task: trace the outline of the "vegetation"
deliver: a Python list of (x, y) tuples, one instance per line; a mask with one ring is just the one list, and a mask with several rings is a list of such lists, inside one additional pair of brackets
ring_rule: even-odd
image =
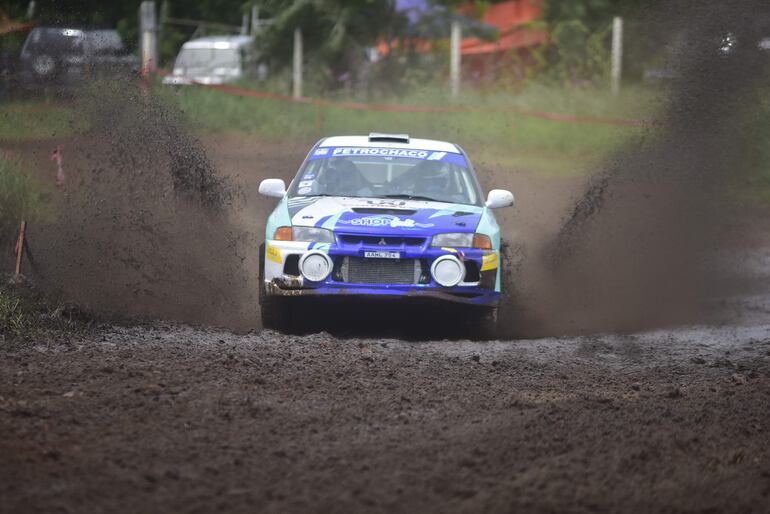
[(12, 241), (16, 230), (21, 220), (39, 221), (47, 219), (51, 214), (51, 207), (47, 200), (47, 195), (45, 186), (30, 176), (22, 167), (20, 163), (6, 159), (0, 158), (0, 245), (6, 247), (5, 243)]
[(69, 137), (86, 128), (86, 120), (69, 108), (44, 101), (4, 104), (0, 113), (0, 140), (10, 141), (43, 140)]
[[(479, 160), (490, 161), (544, 175), (572, 175), (585, 173), (625, 141), (641, 135), (642, 129), (637, 127), (565, 123), (512, 112), (516, 109), (531, 111), (548, 111), (581, 116), (601, 116), (621, 118), (633, 118), (648, 115), (655, 95), (644, 89), (627, 89), (621, 97), (611, 99), (593, 89), (579, 89), (567, 95), (561, 87), (537, 86), (532, 85), (518, 94), (468, 92), (463, 94), (463, 102), (456, 105), (469, 111), (444, 113), (359, 111), (344, 108), (291, 103), (272, 100), (238, 97), (202, 88), (187, 88), (179, 92), (178, 99), (183, 109), (195, 125), (209, 131), (246, 133), (270, 140), (298, 139), (309, 142), (322, 136), (377, 131), (408, 132), (415, 136), (443, 138), (460, 143)], [(401, 104), (425, 106), (445, 106), (449, 104), (442, 89), (425, 89), (408, 96), (392, 100)]]
[(70, 305), (61, 303), (53, 304), (28, 286), (22, 285), (7, 286), (3, 285), (0, 288), (0, 341), (42, 341), (69, 336), (87, 329), (92, 320), (81, 312)]

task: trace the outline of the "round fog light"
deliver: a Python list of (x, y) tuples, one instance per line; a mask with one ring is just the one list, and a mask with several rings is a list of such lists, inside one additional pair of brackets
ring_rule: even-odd
[(442, 286), (447, 287), (451, 287), (457, 285), (464, 279), (465, 271), (464, 265), (454, 256), (444, 255), (435, 260), (431, 267), (431, 273), (435, 281)]
[(323, 281), (332, 272), (333, 264), (328, 255), (321, 252), (315, 252), (308, 252), (299, 260), (299, 267), (301, 274), (308, 280), (318, 282)]

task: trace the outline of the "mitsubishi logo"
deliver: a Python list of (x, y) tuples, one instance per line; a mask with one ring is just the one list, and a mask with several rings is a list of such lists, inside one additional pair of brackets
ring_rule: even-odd
[(385, 239), (384, 240), (384, 236), (383, 239), (382, 237), (378, 243), (378, 245), (383, 246), (387, 245), (387, 243)]

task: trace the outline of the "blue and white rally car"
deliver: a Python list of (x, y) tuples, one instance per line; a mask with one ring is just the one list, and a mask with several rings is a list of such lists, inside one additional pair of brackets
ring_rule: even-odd
[(384, 297), (405, 299), (423, 297), (477, 307), (474, 313), (494, 322), (501, 291), (501, 232), (491, 209), (512, 206), (514, 199), (511, 192), (495, 189), (484, 199), (476, 176), (464, 151), (453, 143), (411, 138), (407, 135), (372, 134), (368, 136), (345, 136), (322, 139), (311, 150), (288, 189), (282, 179), (267, 179), (260, 184), (259, 193), (281, 200), (268, 219), (260, 264), (260, 302), (264, 327), (283, 328), (295, 297), (306, 296)]

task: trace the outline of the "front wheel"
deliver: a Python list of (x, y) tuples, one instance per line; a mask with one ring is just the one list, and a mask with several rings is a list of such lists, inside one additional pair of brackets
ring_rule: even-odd
[(260, 249), (259, 280), (259, 298), (261, 322), (263, 328), (284, 331), (289, 327), (290, 321), (290, 312), (287, 305), (286, 299), (281, 297), (269, 296), (266, 290), (264, 269), (265, 255), (265, 244), (261, 244)]
[[(290, 326), (290, 311), (287, 306), (285, 298), (265, 296), (260, 294), (260, 310), (262, 325), (263, 328), (281, 331), (286, 331)], [(264, 284), (261, 288), (264, 289)]]
[(468, 336), (474, 339), (486, 340), (498, 338), (498, 308), (483, 307), (473, 307), (465, 316), (466, 323), (464, 328), (469, 332)]

